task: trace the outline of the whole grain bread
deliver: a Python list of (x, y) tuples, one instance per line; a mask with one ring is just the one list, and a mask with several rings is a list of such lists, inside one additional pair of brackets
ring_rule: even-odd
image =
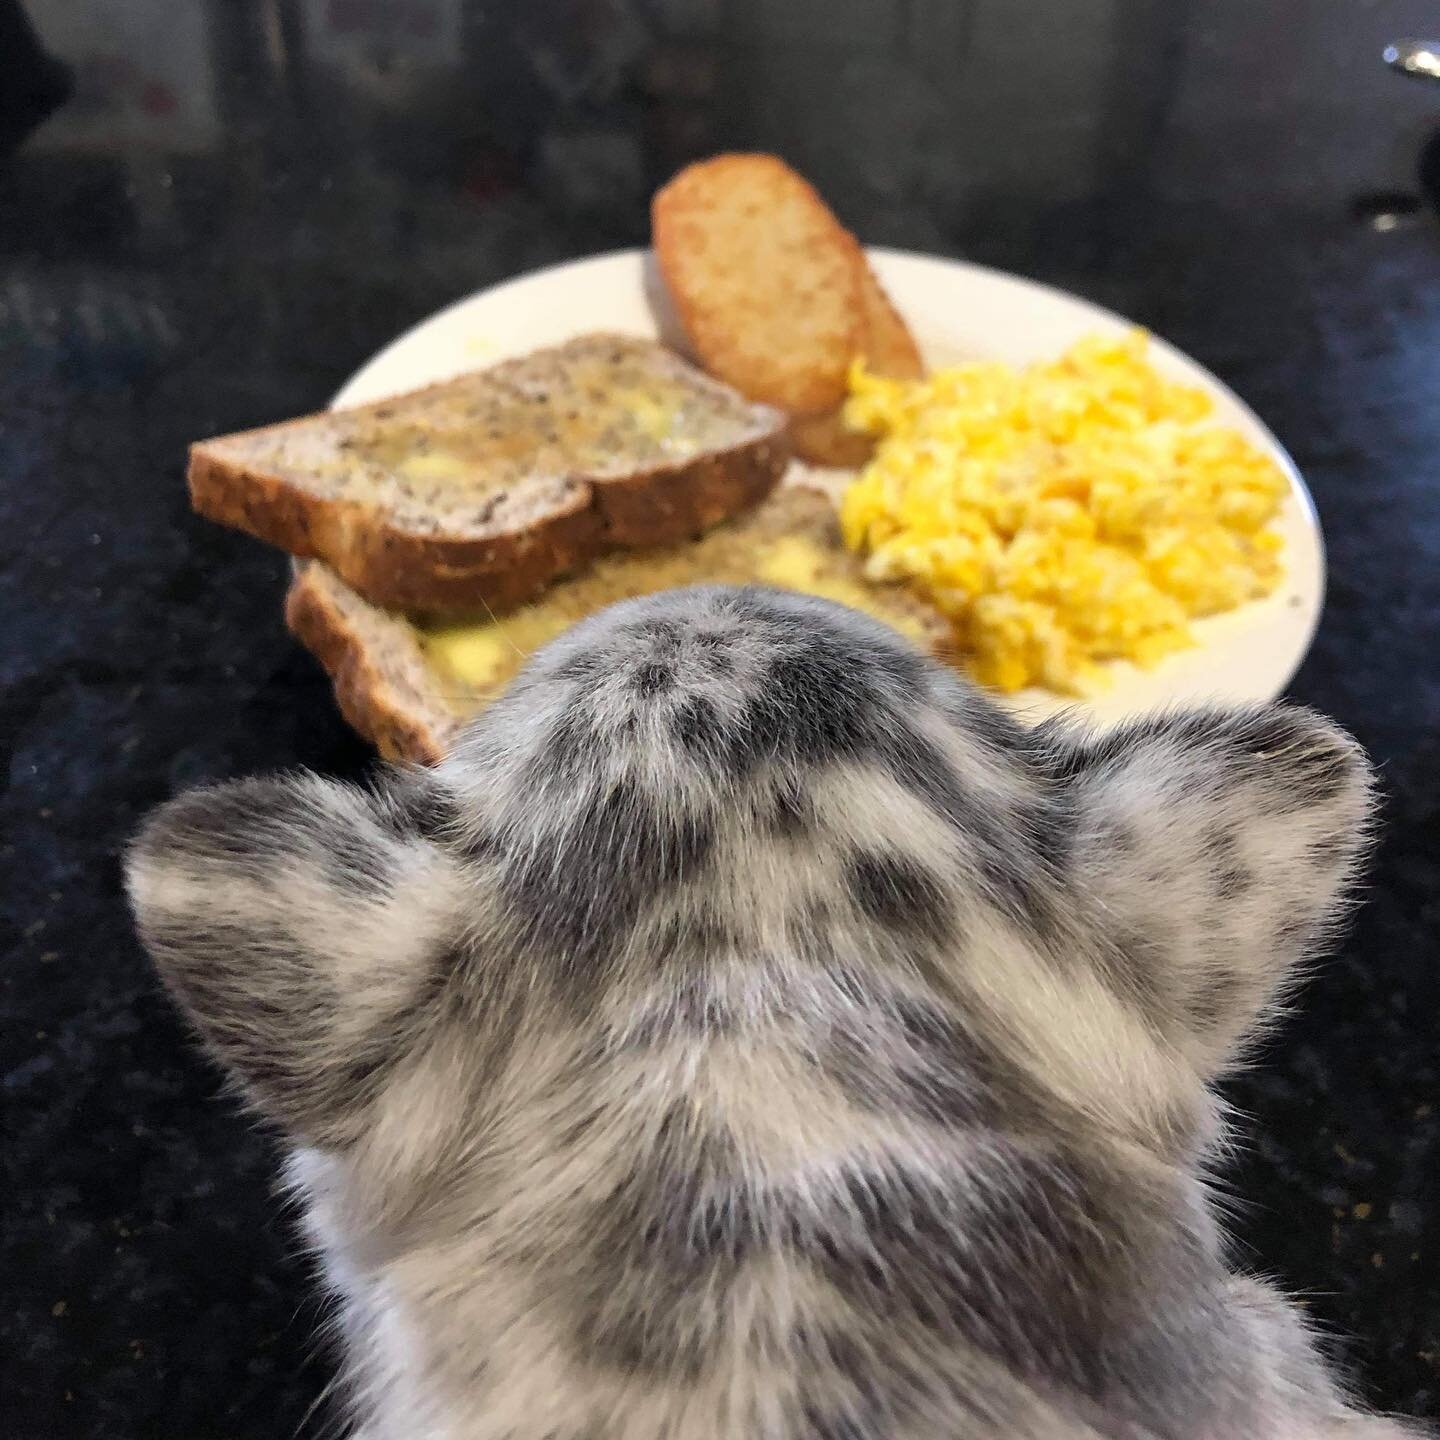
[(947, 654), (951, 633), (945, 618), (906, 589), (866, 582), (858, 560), (842, 546), (833, 497), (803, 484), (786, 484), (755, 510), (719, 526), (692, 543), (652, 552), (609, 555), (579, 576), (559, 583), (534, 604), (494, 622), (481, 616), (474, 622), (503, 641), (483, 679), (461, 677), (444, 660), (446, 648), (460, 624), (406, 618), (370, 604), (322, 562), (299, 561), (287, 598), (286, 615), (290, 629), (331, 675), (339, 707), (349, 723), (390, 759), (425, 764), (438, 763), (462, 725), (505, 688), (533, 649), (587, 615), (636, 595), (693, 583), (778, 583), (772, 562), (789, 563), (786, 547), (798, 541), (806, 564), (813, 553), (823, 558), (812, 580), (790, 585), (846, 601), (852, 593), (866, 611), (895, 627), (936, 655)]
[(351, 727), (388, 759), (432, 765), (442, 758), (451, 737), (474, 709), (468, 692), (449, 687), (424, 654), (419, 630), (402, 615), (380, 608), (363, 598), (322, 561), (298, 560), (285, 603), (286, 626), (329, 673), (339, 710)]
[(780, 477), (789, 456), (782, 414), (746, 399), (652, 341), (614, 335), (590, 335), (396, 398), (201, 442), (190, 452), (189, 485), (195, 510), (304, 557), (323, 560), (359, 594), (382, 607), (442, 611), (515, 607), (609, 549), (663, 545), (686, 539), (763, 499)]

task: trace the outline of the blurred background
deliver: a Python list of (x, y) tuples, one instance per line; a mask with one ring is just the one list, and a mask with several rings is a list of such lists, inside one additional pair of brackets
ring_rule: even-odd
[(1440, 5), (1410, 0), (168, 0), (0, 0), (0, 887), (0, 1436), (234, 1437), (322, 1434), (330, 1368), (306, 1261), (274, 1195), (275, 1150), (225, 1103), (148, 976), (120, 902), (115, 855), (145, 807), (192, 781), (298, 764), (353, 775), (369, 758), (335, 716), (324, 679), (282, 632), (282, 556), (188, 515), (182, 479), (188, 441), (317, 408), (375, 349), (433, 309), (504, 277), (572, 256), (647, 242), (649, 195), (685, 161), (728, 147), (774, 149), (805, 173), (864, 241), (965, 257), (1056, 283), (1121, 311), (1187, 349), (1241, 392), (1291, 449), (1317, 497), (1330, 551), (1330, 602), (1315, 650), (1291, 690), (1354, 729), (1383, 765), (1388, 833), (1355, 935), (1232, 1098), (1252, 1118), (1234, 1172), (1240, 1262), (1280, 1277), (1339, 1333), (1367, 1398), (1412, 1414), (1440, 1414), (1437, 866), (1440, 862), (1440, 482), (1440, 84), (1403, 75), (1381, 57), (1389, 43), (1440, 32)]
[[(1000, 256), (1040, 241), (1054, 270), (1123, 263), (1137, 211), (1164, 215), (1170, 231), (1225, 225), (1240, 239), (1253, 227), (1335, 221), (1388, 196), (1401, 211), (1420, 202), (1418, 172), (1426, 140), (1440, 123), (1440, 89), (1403, 83), (1379, 61), (1382, 43), (1440, 20), (1434, 4), (1321, 0), (1245, 5), (1219, 0), (641, 0), (131, 0), (101, 7), (83, 0), (26, 0), (37, 42), (58, 59), (69, 98), (30, 134), (7, 179), (0, 242), (9, 251), (154, 266), (184, 256), (233, 275), (235, 308), (306, 293), (331, 265), (374, 284), (380, 304), (403, 263), (406, 294), (415, 294), (414, 265), (435, 271), (436, 300), (494, 276), (575, 252), (645, 240), (648, 195), (683, 162), (722, 148), (766, 147), (784, 153), (872, 243)], [(4, 104), (22, 111), (27, 59), (10, 42)], [(46, 308), (21, 275), (7, 287), (7, 315)], [(155, 314), (151, 323), (177, 334), (186, 319)], [(244, 287), (263, 272), (263, 298)]]

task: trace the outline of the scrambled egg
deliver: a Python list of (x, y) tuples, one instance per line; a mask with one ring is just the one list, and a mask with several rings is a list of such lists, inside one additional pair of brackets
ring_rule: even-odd
[(841, 514), (846, 544), (863, 555), (870, 579), (911, 581), (949, 618), (979, 680), (1004, 692), (1036, 684), (1064, 693), (1082, 694), (1101, 679), (1096, 662), (1123, 657), (1146, 666), (1191, 642), (1187, 621), (1233, 608), (1272, 591), (1280, 579), (1280, 536), (1267, 528), (1288, 489), (1283, 472), (1239, 433), (1213, 423), (1208, 394), (1164, 379), (1148, 363), (1143, 331), (1119, 339), (1087, 338), (1055, 361), (1022, 367), (990, 362), (962, 364), (919, 381), (890, 380), (854, 367), (846, 423), (880, 437), (875, 454), (845, 495)]

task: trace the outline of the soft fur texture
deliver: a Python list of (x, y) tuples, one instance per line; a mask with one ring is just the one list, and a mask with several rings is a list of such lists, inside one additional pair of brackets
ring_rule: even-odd
[(341, 1308), (356, 1434), (366, 1440), (1262, 1440), (1399, 1436), (1400, 1425), (1355, 1414), (1326, 1372), (1300, 1315), (1270, 1288), (1228, 1270), (1204, 1179), (1221, 1123), (1206, 1082), (1228, 1064), (1335, 915), (1366, 837), (1371, 777), (1357, 746), (1324, 719), (1290, 708), (1155, 717), (1097, 739), (1054, 724), (1026, 733), (959, 679), (859, 614), (791, 593), (699, 587), (625, 603), (585, 622), (540, 654), (435, 772), (390, 773), (372, 793), (308, 777), (251, 781), (186, 794), (159, 811), (131, 851), (128, 882), (142, 933), (174, 995), (259, 1109), (295, 1138), (292, 1175)]

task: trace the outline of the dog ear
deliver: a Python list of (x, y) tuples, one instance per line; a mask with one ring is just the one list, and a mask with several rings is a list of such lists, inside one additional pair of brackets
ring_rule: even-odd
[(461, 868), (415, 806), (310, 776), (251, 780), (192, 791), (161, 807), (148, 822), (127, 855), (126, 882), (140, 934), (170, 991), (217, 1056), (263, 1113), (307, 1141), (339, 1142), (423, 1017), (449, 964), (460, 924)]
[(1373, 805), (1372, 771), (1360, 748), (1341, 729), (1307, 710), (1277, 705), (1240, 711), (1161, 715), (1089, 739), (1053, 722), (1036, 732), (1042, 763), (1061, 787), (1069, 831), (1064, 862), (1070, 874), (1098, 903), (1096, 913), (1122, 964), (1132, 969), (1135, 994), (1151, 996), (1172, 1038), (1207, 1076), (1223, 1066), (1305, 956), (1325, 939), (1368, 842)]

